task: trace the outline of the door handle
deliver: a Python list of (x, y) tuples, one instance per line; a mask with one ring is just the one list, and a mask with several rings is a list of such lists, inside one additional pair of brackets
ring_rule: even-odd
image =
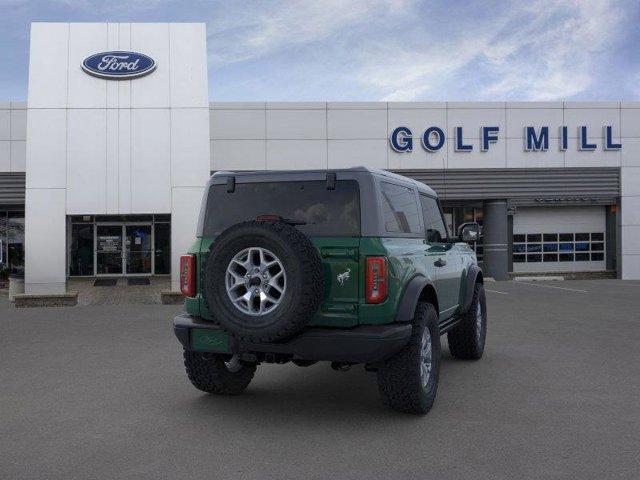
[(434, 266), (438, 267), (442, 267), (446, 265), (447, 262), (441, 258), (439, 258), (434, 262)]

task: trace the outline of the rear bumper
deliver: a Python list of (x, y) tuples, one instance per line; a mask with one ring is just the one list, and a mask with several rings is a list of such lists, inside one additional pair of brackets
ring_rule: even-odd
[[(267, 353), (282, 355), (291, 355), (292, 359), (360, 363), (373, 363), (384, 360), (396, 353), (407, 344), (411, 333), (411, 324), (390, 324), (376, 326), (364, 325), (346, 329), (311, 327), (288, 341), (276, 343), (255, 343), (243, 341), (230, 337), (229, 345), (230, 353)], [(185, 349), (191, 350), (191, 329), (221, 330), (219, 326), (200, 318), (183, 314), (174, 318), (174, 333)]]

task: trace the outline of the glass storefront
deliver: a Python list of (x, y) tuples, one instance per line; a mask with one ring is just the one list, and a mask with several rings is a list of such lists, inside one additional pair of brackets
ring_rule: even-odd
[(171, 273), (170, 215), (131, 215), (129, 216), (75, 216), (70, 218), (69, 269), (69, 276), (85, 276), (158, 275), (167, 275)]
[(171, 248), (171, 230), (170, 223), (154, 223), (155, 231), (155, 246), (154, 255), (155, 273), (159, 275), (164, 274), (171, 274), (171, 258), (170, 254)]
[(110, 225), (96, 224), (95, 228), (96, 234), (96, 273), (99, 275), (121, 275), (123, 272), (123, 264), (122, 225)]
[(11, 273), (24, 273), (24, 211), (0, 211), (0, 278), (6, 277)]
[(125, 261), (127, 274), (151, 274), (152, 270), (152, 225), (129, 225), (125, 227), (126, 237), (125, 235), (126, 256)]
[(70, 249), (70, 257), (69, 274), (72, 276), (92, 276), (94, 273), (93, 251), (94, 252), (94, 224), (72, 224), (72, 233), (71, 235), (72, 241)]

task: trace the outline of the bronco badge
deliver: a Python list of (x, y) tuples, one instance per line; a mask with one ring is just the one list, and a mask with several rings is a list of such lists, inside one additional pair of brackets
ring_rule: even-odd
[(337, 275), (337, 281), (339, 282), (340, 286), (344, 286), (345, 282), (350, 279), (350, 274), (351, 270), (348, 268), (347, 270)]

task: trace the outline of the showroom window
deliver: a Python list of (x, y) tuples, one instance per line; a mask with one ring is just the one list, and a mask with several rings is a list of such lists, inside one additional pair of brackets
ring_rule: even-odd
[(605, 261), (605, 232), (590, 232), (588, 233), (537, 233), (513, 234), (513, 263), (573, 262)]
[(94, 227), (93, 223), (72, 223), (70, 254), (70, 259), (69, 274), (72, 276), (92, 276), (94, 272)]
[(88, 215), (71, 217), (69, 237), (69, 276), (167, 275), (171, 273), (171, 232), (170, 215), (157, 215), (108, 215), (96, 216)]
[(10, 273), (24, 273), (24, 211), (0, 211), (0, 279), (6, 276)]

